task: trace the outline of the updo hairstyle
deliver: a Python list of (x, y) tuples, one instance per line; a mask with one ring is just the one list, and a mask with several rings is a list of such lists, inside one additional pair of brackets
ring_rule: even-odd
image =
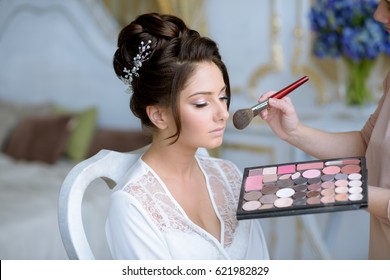
[(180, 137), (181, 125), (178, 106), (179, 94), (185, 87), (188, 80), (194, 72), (198, 63), (203, 62), (213, 62), (221, 71), (226, 87), (226, 92), (230, 102), (230, 86), (229, 79), (225, 64), (223, 63), (216, 43), (207, 37), (203, 37), (196, 31), (188, 28), (184, 22), (176, 16), (153, 13), (141, 15), (128, 25), (123, 28), (119, 34), (117, 46), (118, 47), (114, 55), (113, 64), (116, 75), (120, 78), (125, 78), (124, 68), (133, 69), (133, 59), (139, 52), (140, 43), (151, 41), (148, 58), (138, 70), (138, 77), (133, 77), (131, 84), (132, 95), (130, 102), (130, 108), (134, 115), (140, 119), (143, 127), (154, 127), (146, 112), (146, 107), (152, 105), (160, 105), (171, 109), (176, 123), (177, 131), (172, 137)]

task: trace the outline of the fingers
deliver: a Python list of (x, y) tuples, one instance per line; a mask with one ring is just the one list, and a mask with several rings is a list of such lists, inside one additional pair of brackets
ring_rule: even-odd
[(267, 120), (268, 116), (271, 114), (277, 113), (278, 112), (287, 115), (293, 114), (295, 111), (294, 105), (289, 97), (285, 97), (281, 99), (271, 98), (269, 98), (269, 101), (267, 110), (264, 110), (260, 112), (260, 117), (265, 120)]
[(289, 97), (285, 97), (281, 99), (270, 98), (269, 101), (269, 107), (271, 108), (275, 108), (279, 110), (285, 114), (289, 114), (294, 112), (295, 110), (291, 100)]
[(275, 91), (271, 91), (264, 93), (258, 100), (259, 104), (260, 103), (265, 100), (269, 98), (269, 97), (275, 93), (277, 92)]
[(273, 113), (278, 112), (283, 114), (287, 114), (287, 115), (295, 113), (295, 109), (293, 104), (291, 100), (288, 96), (283, 97), (282, 99), (270, 98), (275, 92), (276, 91), (270, 91), (265, 93), (260, 97), (258, 101), (259, 103), (265, 101), (263, 100), (269, 99), (268, 107), (267, 110), (265, 110), (261, 111), (259, 115), (262, 119), (267, 120), (268, 116), (273, 112)]
[[(277, 92), (275, 91), (270, 91), (265, 93), (258, 99), (258, 103), (260, 103), (264, 101), (269, 98), (269, 97), (275, 93)], [(259, 114), (259, 115), (262, 119), (266, 120), (268, 115), (268, 110), (262, 110)]]

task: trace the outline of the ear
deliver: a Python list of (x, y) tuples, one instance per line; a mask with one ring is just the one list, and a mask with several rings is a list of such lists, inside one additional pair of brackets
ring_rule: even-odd
[(165, 111), (162, 107), (154, 105), (152, 105), (146, 107), (146, 113), (147, 113), (149, 118), (151, 121), (156, 127), (160, 129), (163, 129), (167, 128), (168, 124), (167, 123), (167, 119), (165, 116)]

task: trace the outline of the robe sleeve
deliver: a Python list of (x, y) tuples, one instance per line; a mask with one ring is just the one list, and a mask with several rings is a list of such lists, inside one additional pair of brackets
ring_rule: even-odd
[(106, 235), (109, 248), (114, 259), (142, 259), (147, 260), (168, 259), (172, 259), (171, 255), (162, 235), (145, 211), (141, 207), (138, 202), (132, 196), (125, 192), (121, 191), (117, 191), (112, 194), (106, 224)]

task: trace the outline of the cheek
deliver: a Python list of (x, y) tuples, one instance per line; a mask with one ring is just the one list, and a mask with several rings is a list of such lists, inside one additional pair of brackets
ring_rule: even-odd
[(182, 121), (181, 119), (182, 125), (182, 130), (183, 132), (188, 131), (192, 133), (196, 132), (194, 131), (199, 131), (206, 128), (208, 123), (210, 123), (210, 119), (206, 111), (202, 112), (197, 110), (192, 110), (190, 111), (185, 112), (187, 113), (182, 114)]

